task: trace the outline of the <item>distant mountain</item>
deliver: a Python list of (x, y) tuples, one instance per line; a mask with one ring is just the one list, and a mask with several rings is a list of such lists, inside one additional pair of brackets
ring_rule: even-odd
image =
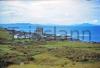
[(26, 23), (16, 23), (14, 24), (0, 24), (0, 27), (9, 28), (27, 28), (39, 26), (38, 24), (34, 24)]
[(87, 23), (83, 23), (83, 24), (74, 25), (77, 26), (99, 26), (97, 25)]
[(97, 26), (97, 25), (86, 23), (73, 25), (49, 25), (37, 24), (24, 23), (16, 23), (12, 24), (0, 24), (0, 27), (9, 28), (15, 28), (13, 27), (18, 28), (26, 28), (27, 29), (28, 28), (40, 26), (43, 27), (49, 27), (53, 26), (62, 27), (77, 27), (75, 26), (80, 27), (82, 27), (87, 26), (85, 27)]

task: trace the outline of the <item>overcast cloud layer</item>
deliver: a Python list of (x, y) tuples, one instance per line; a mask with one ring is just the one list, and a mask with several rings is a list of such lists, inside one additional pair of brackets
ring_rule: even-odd
[(99, 21), (100, 23), (100, 0), (32, 0), (28, 1), (22, 0), (10, 0), (8, 1), (0, 1), (0, 23), (25, 23), (42, 24), (56, 24), (63, 25), (67, 24), (65, 25), (76, 24), (87, 23), (96, 24), (100, 24)]

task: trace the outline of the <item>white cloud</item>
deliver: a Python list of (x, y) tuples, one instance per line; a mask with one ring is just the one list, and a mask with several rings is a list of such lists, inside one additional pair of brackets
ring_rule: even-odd
[(90, 3), (86, 2), (82, 0), (82, 2), (79, 0), (56, 0), (48, 1), (42, 0), (44, 1), (8, 1), (3, 4), (3, 8), (5, 9), (4, 11), (0, 11), (1, 12), (0, 15), (2, 16), (6, 16), (0, 19), (3, 19), (0, 21), (5, 22), (27, 22), (32, 23), (47, 24), (47, 23), (54, 24), (54, 23), (57, 24), (73, 24), (77, 22), (78, 23), (83, 23), (85, 21), (93, 19), (95, 14), (94, 13), (93, 9), (91, 9), (91, 6), (94, 6)]

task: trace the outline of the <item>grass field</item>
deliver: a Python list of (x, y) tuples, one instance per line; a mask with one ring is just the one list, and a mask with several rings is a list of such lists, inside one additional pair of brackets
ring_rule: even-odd
[[(83, 42), (79, 42), (63, 41), (47, 41), (47, 43), (46, 41), (44, 45), (44, 42), (36, 43), (36, 42), (31, 45), (22, 46), (18, 46), (4, 45), (0, 45), (0, 57), (5, 56), (10, 60), (8, 61), (11, 61), (15, 63), (13, 64), (8, 66), (7, 68), (100, 68), (100, 44), (87, 43)], [(97, 56), (96, 57), (96, 58), (93, 57)]]
[(47, 42), (44, 46), (48, 48), (55, 48), (53, 47), (57, 48), (55, 47), (61, 47), (65, 46), (73, 48), (77, 48), (82, 49), (93, 51), (100, 52), (100, 44), (96, 44), (83, 42), (79, 42), (65, 41), (55, 41), (51, 42)]
[(20, 65), (21, 66), (17, 65), (13, 65), (7, 68), (100, 68), (100, 64), (99, 66), (100, 63), (90, 63), (92, 64), (88, 63), (88, 64), (77, 63), (73, 64), (75, 63), (70, 64), (72, 63), (69, 64), (64, 66), (59, 65), (55, 66), (48, 65), (44, 65), (32, 64)]

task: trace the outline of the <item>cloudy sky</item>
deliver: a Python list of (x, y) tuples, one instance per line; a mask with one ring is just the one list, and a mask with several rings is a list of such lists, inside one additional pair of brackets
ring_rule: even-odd
[(0, 23), (25, 23), (42, 24), (55, 24), (64, 25), (79, 24), (84, 23), (99, 24), (100, 26), (100, 0), (11, 0), (7, 1), (9, 0), (3, 1), (5, 0), (0, 0)]

